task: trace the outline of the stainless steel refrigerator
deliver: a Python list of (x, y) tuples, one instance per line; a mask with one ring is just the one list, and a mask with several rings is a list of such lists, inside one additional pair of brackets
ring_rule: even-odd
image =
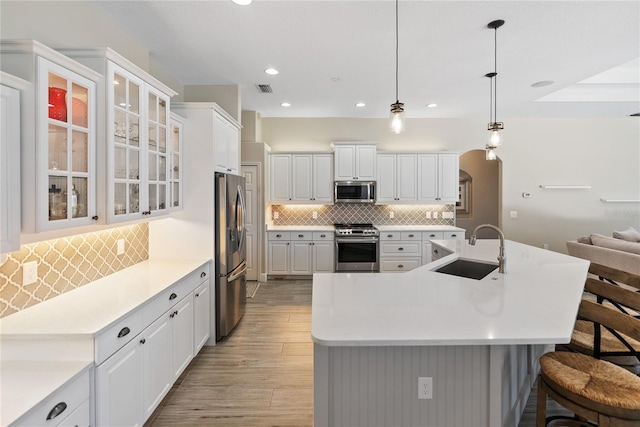
[(215, 295), (216, 321), (216, 340), (220, 340), (231, 332), (244, 314), (246, 303), (246, 248), (245, 241), (246, 237), (245, 220), (245, 182), (244, 177), (221, 173), (215, 173), (215, 220), (216, 230), (215, 251), (216, 273)]

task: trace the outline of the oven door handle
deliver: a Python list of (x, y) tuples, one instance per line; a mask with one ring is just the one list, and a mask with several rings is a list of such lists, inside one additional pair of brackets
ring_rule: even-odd
[(336, 243), (376, 243), (380, 240), (376, 237), (374, 238), (340, 238), (336, 239)]

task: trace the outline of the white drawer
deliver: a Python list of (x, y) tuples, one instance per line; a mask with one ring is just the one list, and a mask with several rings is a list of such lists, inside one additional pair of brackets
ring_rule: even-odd
[(419, 232), (413, 232), (409, 231), (411, 232), (402, 232), (401, 235), (401, 240), (406, 241), (412, 241), (414, 240), (421, 241), (421, 233)]
[(402, 271), (409, 271), (421, 266), (421, 257), (406, 257), (408, 258), (394, 259), (385, 259), (381, 261), (381, 272)]
[(422, 239), (425, 240), (440, 240), (444, 239), (444, 232), (440, 231), (431, 231), (429, 232), (423, 232), (422, 235)]
[(79, 427), (90, 426), (90, 406), (89, 399), (87, 399), (74, 411), (65, 418), (57, 427)]
[(314, 241), (322, 241), (329, 240), (333, 241), (334, 239), (334, 232), (332, 231), (317, 231), (312, 233), (312, 237)]
[(311, 241), (313, 236), (313, 233), (308, 231), (304, 232), (293, 231), (291, 232), (290, 233), (290, 240), (293, 241)]
[(164, 313), (189, 294), (206, 279), (208, 275), (200, 276), (205, 272), (200, 270), (196, 270), (161, 293), (146, 304), (143, 308), (143, 323), (145, 327), (153, 322)]
[(391, 243), (382, 243), (381, 256), (414, 256), (421, 255), (421, 242), (395, 242)]
[(380, 240), (401, 240), (401, 232), (388, 232), (384, 231), (386, 232), (380, 232)]
[(138, 309), (120, 320), (114, 325), (95, 338), (95, 364), (99, 365), (132, 339), (136, 336), (143, 330), (142, 309)]
[(290, 240), (290, 232), (286, 231), (275, 231), (271, 232), (268, 232), (268, 240), (281, 240), (286, 241)]
[[(67, 425), (66, 420), (71, 414), (85, 402), (87, 403), (87, 414), (86, 421), (79, 425), (89, 425), (88, 404), (88, 400), (90, 392), (90, 380), (89, 371), (86, 371), (79, 377), (65, 385), (27, 413), (10, 426), (48, 426)], [(48, 416), (54, 416), (53, 418), (47, 420)], [(57, 408), (58, 415), (54, 417)]]
[(446, 231), (442, 234), (444, 234), (444, 239), (453, 239), (464, 240), (465, 238), (465, 231)]

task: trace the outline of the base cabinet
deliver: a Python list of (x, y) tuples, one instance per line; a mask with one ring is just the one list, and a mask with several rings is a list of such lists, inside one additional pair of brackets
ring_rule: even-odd
[(308, 275), (318, 272), (334, 272), (334, 259), (333, 232), (325, 231), (308, 232), (287, 231), (285, 232), (268, 232), (268, 274), (275, 275)]
[(210, 336), (210, 318), (211, 314), (210, 303), (210, 280), (206, 279), (194, 292), (194, 354), (198, 353), (204, 345)]

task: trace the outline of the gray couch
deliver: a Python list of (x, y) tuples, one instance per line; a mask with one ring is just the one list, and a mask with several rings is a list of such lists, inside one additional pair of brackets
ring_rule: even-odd
[(640, 276), (640, 242), (633, 242), (597, 234), (592, 234), (588, 237), (584, 237), (574, 241), (567, 241), (566, 243), (569, 255), (589, 260), (594, 263), (603, 265), (635, 274)]

